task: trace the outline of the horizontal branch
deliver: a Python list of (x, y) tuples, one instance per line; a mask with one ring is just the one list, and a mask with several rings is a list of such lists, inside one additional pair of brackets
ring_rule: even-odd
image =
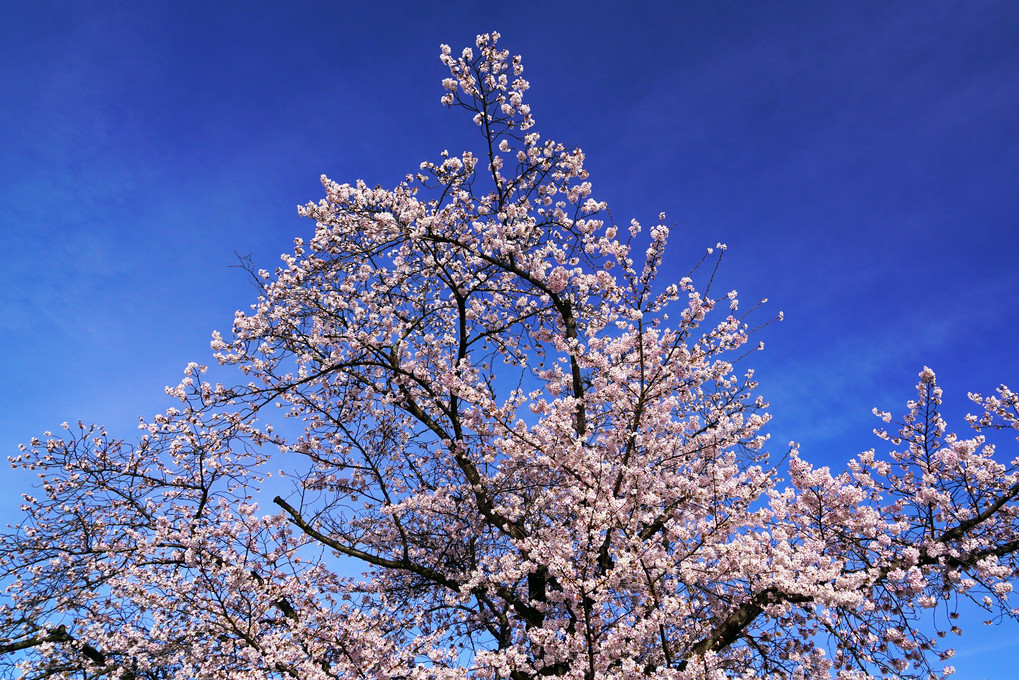
[[(277, 495), (272, 501), (284, 510), (290, 517), (292, 522), (304, 533), (322, 544), (348, 556), (356, 558), (373, 565), (385, 568), (405, 571), (418, 575), (458, 593), (462, 592), (462, 584), (434, 569), (413, 562), (405, 558), (397, 560), (375, 555), (344, 544), (322, 533), (305, 520), (300, 512)], [(495, 594), (504, 600), (527, 622), (534, 625), (543, 619), (543, 615), (535, 608), (524, 602), (506, 586), (499, 586), (494, 589)], [(476, 595), (485, 593), (484, 587), (476, 587), (469, 592)]]
[[(40, 635), (11, 643), (0, 645), (0, 655), (7, 654), (35, 647), (47, 643), (67, 643), (76, 641), (74, 637), (68, 633), (64, 624), (48, 631), (45, 635)], [(87, 643), (83, 643), (80, 647), (81, 652), (91, 661), (98, 666), (105, 666), (107, 659), (106, 655)]]
[(366, 552), (345, 544), (319, 531), (304, 519), (300, 512), (279, 496), (275, 496), (273, 502), (280, 507), (290, 516), (292, 523), (300, 529), (303, 533), (324, 545), (333, 549), (345, 555), (356, 558), (373, 565), (385, 568), (407, 571), (416, 574), (459, 593), (461, 584), (436, 570), (416, 563), (406, 558), (397, 560), (383, 557)]

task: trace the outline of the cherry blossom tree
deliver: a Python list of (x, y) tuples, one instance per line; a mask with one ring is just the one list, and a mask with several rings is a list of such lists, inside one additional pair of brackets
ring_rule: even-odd
[[(1002, 386), (994, 397), (971, 395), (982, 411), (969, 419), (967, 436), (951, 434), (938, 412), (942, 393), (926, 367), (903, 419), (882, 412), (881, 448), (861, 454), (840, 474), (812, 466), (793, 451), (769, 463), (764, 407), (751, 373), (735, 366), (756, 344), (735, 292), (714, 299), (687, 277), (670, 284), (657, 280), (669, 231), (663, 220), (646, 231), (635, 221), (621, 232), (592, 194), (580, 151), (539, 137), (527, 103), (520, 59), (499, 48), (493, 32), (459, 55), (443, 46), (445, 105), (469, 111), (480, 133), (480, 153), (442, 154), (390, 190), (323, 180), (326, 198), (300, 209), (317, 227), (274, 272), (252, 270), (262, 292), (249, 313), (237, 312), (231, 338), (213, 335), (218, 360), (244, 372), (243, 385), (211, 384), (196, 363), (171, 393), (180, 403), (141, 426), (141, 438), (132, 444), (80, 424), (32, 441), (12, 463), (38, 473), (39, 486), (24, 498), (25, 520), (1, 538), (0, 555), (7, 590), (0, 614), (0, 655), (5, 673), (30, 678), (398, 678), (402, 679), (801, 678), (931, 677), (945, 673), (960, 610), (970, 601), (992, 620), (1017, 614), (1006, 601), (1018, 566), (1019, 460), (1000, 461), (984, 434), (1017, 434), (1019, 396)], [(292, 475), (293, 490), (268, 501), (280, 467)], [(716, 267), (723, 245), (701, 261)], [(291, 419), (270, 424), (278, 408)]]

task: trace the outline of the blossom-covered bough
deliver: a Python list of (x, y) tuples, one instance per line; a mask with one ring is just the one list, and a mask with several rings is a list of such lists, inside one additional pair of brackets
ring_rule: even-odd
[[(662, 222), (651, 228), (634, 262), (635, 221), (621, 238), (604, 205), (592, 198), (581, 152), (538, 137), (527, 104), (520, 60), (497, 47), (493, 33), (458, 56), (443, 46), (442, 59), (450, 71), (443, 103), (471, 111), (484, 143), (479, 154), (443, 155), (391, 190), (323, 181), (327, 198), (300, 210), (318, 225), (274, 273), (254, 272), (263, 290), (251, 313), (237, 313), (231, 339), (213, 338), (220, 362), (240, 367), (249, 382), (234, 387), (205, 383), (196, 364), (173, 393), (181, 403), (147, 423), (137, 444), (113, 440), (101, 429), (79, 426), (35, 441), (14, 462), (39, 474), (40, 486), (24, 499), (25, 520), (2, 537), (0, 552), (7, 589), (0, 616), (0, 653), (5, 674), (30, 678), (509, 678), (849, 678), (941, 675), (961, 605), (972, 600), (992, 619), (1016, 615), (1006, 600), (1017, 568), (1019, 475), (1015, 462), (999, 462), (982, 432), (1016, 434), (1019, 397), (1005, 388), (980, 403), (969, 440), (946, 432), (933, 371), (925, 369), (906, 417), (882, 435), (884, 449), (862, 454), (840, 475), (813, 468), (792, 450), (784, 482), (764, 451), (766, 416), (750, 372), (734, 373), (733, 362), (755, 346), (734, 292), (716, 301), (695, 290), (689, 277), (667, 287), (656, 280), (669, 230)], [(269, 464), (300, 472), (292, 493), (265, 498)], [(279, 406), (301, 425), (271, 428), (261, 413)]]

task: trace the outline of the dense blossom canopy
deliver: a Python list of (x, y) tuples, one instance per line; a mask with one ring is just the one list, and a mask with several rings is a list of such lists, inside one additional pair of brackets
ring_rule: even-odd
[[(663, 218), (646, 232), (634, 221), (621, 233), (592, 193), (580, 152), (535, 133), (520, 64), (489, 33), (458, 55), (443, 46), (445, 105), (468, 110), (480, 132), (480, 153), (441, 154), (391, 190), (323, 181), (326, 198), (301, 209), (317, 226), (275, 272), (254, 271), (262, 293), (250, 313), (237, 313), (231, 337), (213, 336), (219, 362), (239, 367), (250, 382), (232, 387), (202, 381), (205, 368), (193, 363), (172, 393), (180, 403), (147, 423), (137, 444), (111, 439), (102, 428), (77, 426), (32, 442), (13, 463), (39, 473), (39, 489), (24, 499), (25, 521), (1, 538), (0, 557), (8, 589), (0, 613), (0, 652), (7, 672), (30, 678), (513, 678), (808, 678), (923, 677), (944, 674), (961, 602), (974, 601), (992, 619), (1017, 613), (1005, 601), (1017, 569), (1019, 472), (1015, 461), (1001, 462), (982, 434), (1019, 427), (1019, 396), (1003, 387), (995, 397), (972, 396), (983, 412), (970, 418), (970, 438), (949, 433), (938, 412), (941, 394), (930, 368), (921, 372), (917, 396), (900, 422), (883, 412), (882, 449), (859, 454), (842, 474), (812, 467), (792, 449), (783, 465), (768, 460), (762, 428), (768, 421), (750, 371), (736, 372), (733, 364), (756, 346), (735, 292), (714, 300), (688, 277), (668, 286), (656, 280), (669, 232)], [(268, 463), (297, 473), (294, 490), (267, 502)], [(271, 428), (261, 413), (277, 405), (300, 425)]]

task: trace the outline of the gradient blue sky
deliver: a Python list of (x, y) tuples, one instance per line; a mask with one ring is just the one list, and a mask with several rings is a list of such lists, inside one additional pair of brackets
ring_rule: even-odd
[[(479, 32), (499, 30), (509, 50), (523, 54), (538, 131), (586, 151), (596, 198), (607, 201), (618, 222), (651, 221), (663, 210), (674, 224), (669, 270), (678, 278), (716, 240), (729, 244), (720, 289), (738, 288), (746, 300), (768, 296), (770, 312), (785, 311), (786, 321), (761, 333), (769, 349), (750, 358), (772, 407), (776, 451), (795, 438), (808, 459), (833, 466), (874, 445), (872, 406), (900, 413), (924, 364), (934, 368), (947, 392), (949, 421), (966, 410), (965, 393), (1019, 382), (1019, 5), (1013, 2), (545, 2), (485, 3), (205, 2), (3, 2), (0, 13), (0, 447), (5, 451), (64, 420), (97, 421), (133, 438), (135, 418), (169, 406), (161, 387), (177, 381), (187, 361), (207, 362), (210, 330), (228, 330), (234, 310), (249, 305), (255, 294), (234, 255), (250, 253), (258, 265), (272, 268), (295, 236), (308, 236), (314, 225), (296, 216), (295, 205), (320, 198), (319, 175), (391, 186), (423, 160), (475, 143), (469, 118), (441, 107), (439, 43), (464, 46)], [(1004, 677), (1003, 665), (1019, 661), (1019, 627), (987, 630), (971, 624), (959, 647), (959, 678)], [(12, 519), (24, 477), (4, 477), (0, 516)]]

